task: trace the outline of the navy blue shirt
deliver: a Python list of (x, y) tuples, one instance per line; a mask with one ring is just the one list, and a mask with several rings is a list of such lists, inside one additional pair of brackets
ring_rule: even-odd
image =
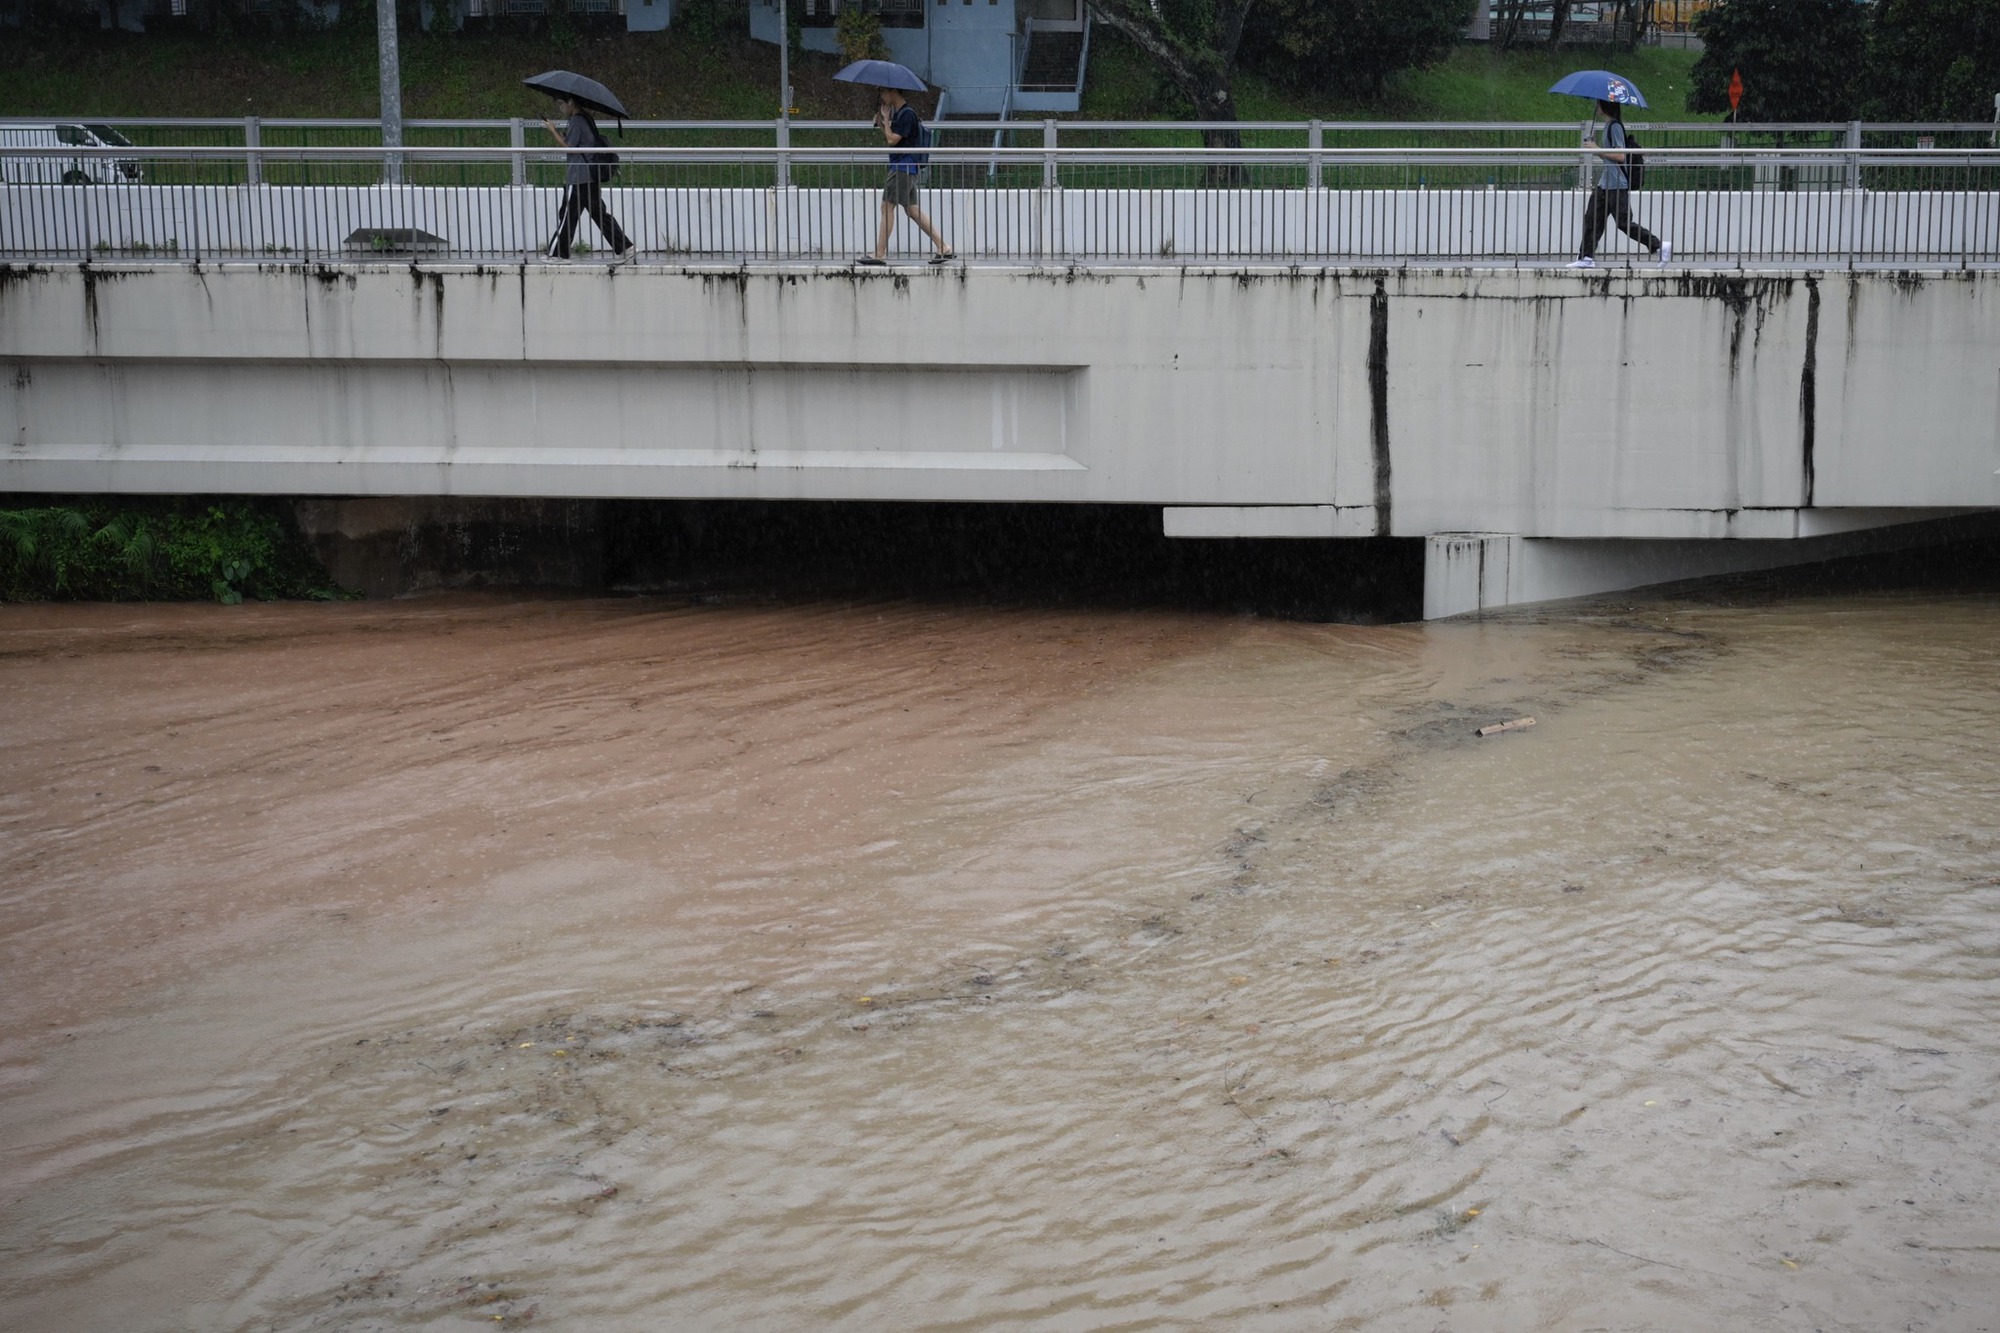
[[(921, 145), (922, 122), (915, 108), (905, 103), (891, 118), (889, 128), (898, 138), (900, 146), (914, 149)], [(888, 158), (892, 170), (916, 174), (922, 165), (924, 156), (915, 152), (892, 152)]]

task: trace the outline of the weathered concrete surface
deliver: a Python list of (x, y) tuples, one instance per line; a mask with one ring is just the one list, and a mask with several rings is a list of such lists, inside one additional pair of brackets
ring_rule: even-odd
[(298, 501), (294, 511), (301, 533), (338, 584), (376, 598), (434, 589), (476, 586), (551, 586), (592, 589), (601, 583), (603, 538), (596, 501), (417, 496), (413, 497), (311, 498)]
[(1709, 540), (1685, 538), (1663, 540), (1526, 538), (1510, 534), (1453, 533), (1428, 538), (1425, 563), (1424, 617), (1432, 619), (1509, 606), (1720, 575), (1766, 570), (1851, 556), (1918, 547), (2000, 533), (2000, 512), (1984, 511), (1931, 519), (1932, 511), (1826, 511), (1843, 516), (1847, 524), (1807, 524), (1796, 537)]
[(2000, 274), (1763, 273), (1117, 268), (1081, 271), (1010, 267), (870, 274), (784, 269), (178, 265), (0, 268), (1, 490), (580, 497), (620, 496), (1111, 502), (1167, 506), (1169, 531), (1202, 536), (1505, 534), (1524, 538), (1781, 540), (2000, 502)]

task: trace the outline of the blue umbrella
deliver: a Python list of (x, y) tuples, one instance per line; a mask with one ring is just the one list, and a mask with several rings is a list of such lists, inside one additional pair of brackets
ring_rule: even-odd
[(864, 59), (848, 65), (833, 76), (837, 80), (878, 87), (920, 92), (927, 91), (924, 82), (905, 66), (891, 61)]
[(1649, 105), (1636, 86), (1622, 76), (1604, 70), (1584, 70), (1566, 75), (1549, 89), (1550, 93), (1568, 95), (1624, 105), (1633, 105), (1644, 108)]

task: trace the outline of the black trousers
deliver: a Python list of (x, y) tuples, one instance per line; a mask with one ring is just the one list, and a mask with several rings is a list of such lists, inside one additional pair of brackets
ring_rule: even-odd
[(632, 244), (614, 216), (606, 209), (602, 201), (601, 186), (595, 182), (568, 185), (560, 210), (557, 229), (546, 252), (555, 258), (566, 259), (570, 257), (572, 241), (582, 216), (587, 212), (614, 254), (622, 254)]
[(1630, 209), (1630, 189), (1609, 190), (1599, 187), (1592, 190), (1584, 213), (1579, 258), (1593, 258), (1607, 219), (1615, 220), (1617, 226), (1631, 239), (1645, 246), (1649, 252), (1657, 253), (1661, 243), (1657, 236), (1632, 221)]

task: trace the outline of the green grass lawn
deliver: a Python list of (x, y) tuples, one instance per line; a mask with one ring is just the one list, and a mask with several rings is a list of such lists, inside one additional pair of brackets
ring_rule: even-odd
[[(379, 112), (375, 40), (372, 30), (338, 28), (327, 32), (221, 40), (171, 34), (13, 37), (8, 79), (0, 82), (0, 116), (373, 117)], [(406, 35), (402, 44), (405, 115), (411, 118), (498, 118), (541, 115), (550, 103), (519, 85), (522, 78), (557, 66), (585, 71), (615, 89), (637, 117), (664, 119), (757, 119), (777, 115), (778, 51), (735, 32), (696, 42), (675, 33), (615, 33), (559, 41), (528, 34)], [(869, 95), (830, 77), (839, 64), (831, 57), (809, 55), (793, 65), (800, 112), (807, 117), (849, 118), (868, 115)]]
[[(371, 117), (378, 111), (373, 31), (348, 26), (330, 32), (222, 40), (172, 34), (10, 35), (9, 77), (0, 83), (0, 116)], [(519, 86), (520, 78), (554, 66), (584, 70), (615, 88), (638, 117), (668, 119), (764, 119), (776, 114), (777, 50), (731, 31), (701, 41), (680, 33), (613, 33), (556, 38), (529, 34), (408, 35), (403, 44), (405, 114), (413, 118), (485, 118), (540, 114), (547, 103)], [(1694, 119), (1684, 109), (1692, 52), (1647, 48), (1632, 53), (1519, 51), (1506, 53), (1466, 45), (1431, 69), (1400, 73), (1379, 103), (1334, 100), (1240, 73), (1236, 84), (1240, 113), (1247, 119), (1555, 121), (1581, 118), (1585, 104), (1544, 91), (1562, 72), (1606, 63), (1634, 80), (1648, 94), (1653, 120)], [(1184, 114), (1178, 98), (1134, 50), (1101, 25), (1096, 29), (1082, 119), (1178, 119)], [(837, 59), (813, 54), (793, 64), (799, 111), (806, 118), (862, 118), (869, 113), (868, 93), (831, 80)]]
[[(1691, 115), (1685, 104), (1696, 52), (1645, 47), (1633, 52), (1516, 50), (1508, 53), (1470, 44), (1458, 47), (1435, 67), (1395, 74), (1381, 101), (1344, 99), (1289, 87), (1243, 72), (1234, 81), (1240, 117), (1247, 120), (1412, 121), (1538, 121), (1579, 120), (1588, 112), (1583, 100), (1547, 94), (1547, 87), (1568, 71), (1608, 66), (1627, 76), (1643, 90), (1651, 104), (1647, 119), (1710, 121), (1719, 117)], [(1105, 120), (1178, 118), (1177, 98), (1139, 53), (1100, 25), (1096, 30), (1082, 118)]]

